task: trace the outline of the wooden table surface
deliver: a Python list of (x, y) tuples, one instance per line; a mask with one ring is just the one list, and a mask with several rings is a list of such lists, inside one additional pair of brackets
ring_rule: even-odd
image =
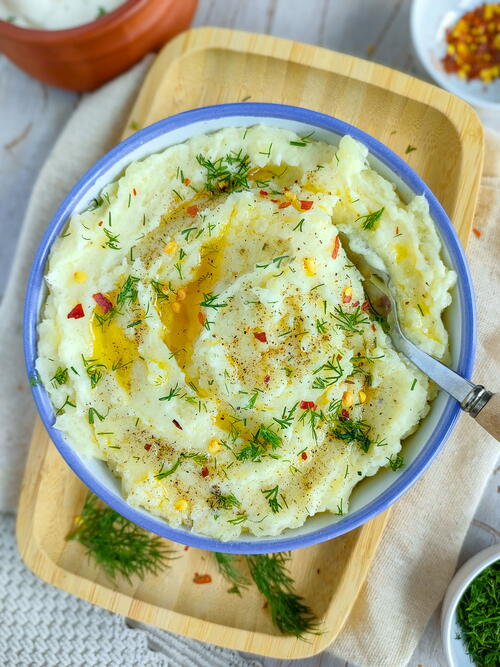
[[(214, 25), (270, 34), (326, 47), (376, 61), (426, 79), (425, 74), (412, 51), (409, 28), (410, 0), (274, 0), (200, 0), (193, 26)], [(0, 299), (4, 291), (26, 206), (36, 177), (61, 129), (79, 101), (79, 94), (48, 87), (22, 72), (0, 55), (0, 200), (2, 204), (0, 211)], [(468, 535), (461, 556), (461, 562), (492, 542), (492, 536), (500, 537), (499, 517), (496, 506), (500, 481), (498, 468), (491, 478)], [(438, 614), (434, 614), (410, 664), (415, 667), (445, 667), (446, 663), (441, 648)], [(305, 667), (346, 667), (350, 664), (324, 654), (299, 662)], [(484, 123), (500, 129), (500, 114), (482, 116)], [(283, 667), (297, 663), (265, 659), (265, 667)]]

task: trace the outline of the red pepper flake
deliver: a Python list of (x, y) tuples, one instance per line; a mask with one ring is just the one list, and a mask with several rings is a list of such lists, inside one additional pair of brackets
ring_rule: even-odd
[(148, 451), (151, 449), (152, 445), (150, 444), (145, 444), (144, 447), (145, 450)]
[(275, 199), (271, 199), (271, 202), (275, 203), (279, 203), (279, 200)]
[(314, 202), (310, 200), (300, 200), (300, 206), (301, 210), (310, 210), (312, 207)]
[(344, 294), (344, 295), (342, 299), (342, 303), (345, 304), (350, 303), (352, 299), (352, 295), (348, 294)]
[(254, 332), (254, 337), (261, 342), (266, 343), (267, 341), (267, 337), (265, 332)]
[(184, 551), (187, 551), (189, 548), (188, 544), (187, 546), (186, 544), (183, 548)]
[(206, 477), (209, 475), (209, 472), (207, 467), (203, 467), (201, 471), (201, 476), (205, 478)]
[(96, 302), (101, 308), (104, 313), (108, 313), (113, 307), (111, 301), (100, 292), (92, 295), (93, 298)]
[(198, 312), (198, 320), (201, 325), (204, 325), (206, 320), (206, 319), (205, 315), (201, 312)]
[(136, 188), (133, 188), (132, 191), (133, 196), (136, 196), (137, 194)]
[(212, 577), (208, 574), (200, 574), (196, 572), (193, 579), (193, 583), (198, 584), (204, 584), (211, 583), (212, 581)]
[(268, 384), (270, 380), (270, 376), (268, 375), (266, 375), (264, 379), (264, 383)]
[(311, 409), (315, 409), (317, 406), (314, 401), (306, 401), (302, 400), (301, 402), (300, 400), (300, 409), (304, 409), (303, 410), (311, 408)]
[(262, 189), (259, 192), (260, 196), (268, 196), (269, 193), (266, 191)]
[(479, 238), (481, 237), (481, 233), (479, 229), (473, 228), (472, 230), (474, 234), (477, 238)]
[(346, 408), (342, 409), (341, 413), (343, 417), (348, 418), (349, 416), (349, 412)]
[(195, 218), (199, 211), (199, 207), (196, 205), (189, 205), (186, 210), (189, 216)]
[(183, 429), (179, 422), (175, 419), (173, 419), (172, 422), (179, 430), (183, 430)]
[(191, 182), (191, 179), (190, 179), (186, 177), (183, 181), (184, 185), (189, 186)]
[(307, 460), (308, 457), (306, 452), (305, 451), (301, 453), (301, 459), (303, 460)]
[(375, 333), (376, 329), (376, 326), (373, 322), (371, 325), (372, 332), (373, 330)]
[(370, 304), (368, 300), (367, 300), (362, 304), (361, 308), (364, 312), (365, 311), (370, 309)]
[(104, 220), (103, 222), (102, 220), (98, 222), (98, 226), (102, 226), (104, 224)]
[(283, 202), (281, 202), (278, 207), (279, 209), (283, 209), (289, 207), (291, 204), (291, 202), (287, 201)]
[(332, 252), (332, 258), (335, 259), (337, 258), (340, 245), (340, 242), (339, 235), (337, 235), (334, 240), (334, 244)]
[(357, 301), (353, 303), (352, 306), (355, 307), (359, 306), (360, 302), (361, 301)]
[(67, 314), (67, 318), (70, 319), (79, 319), (84, 317), (84, 311), (81, 303), (79, 303)]

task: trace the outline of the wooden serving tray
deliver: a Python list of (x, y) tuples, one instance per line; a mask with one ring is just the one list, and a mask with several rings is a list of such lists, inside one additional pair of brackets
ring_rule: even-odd
[[(200, 106), (245, 100), (275, 102), (304, 106), (336, 116), (355, 125), (382, 140), (411, 164), (438, 196), (456, 226), (463, 245), (467, 242), (475, 206), (483, 157), (482, 127), (469, 105), (439, 89), (382, 66), (320, 48), (271, 37), (215, 28), (200, 28), (179, 35), (161, 51), (146, 78), (128, 122), (125, 135), (173, 113)], [(322, 544), (293, 552), (291, 567), (298, 592), (304, 596), (322, 623), (322, 633), (305, 642), (279, 634), (263, 607), (263, 599), (253, 587), (240, 597), (226, 593), (229, 586), (221, 577), (210, 553), (171, 544), (182, 557), (172, 562), (171, 570), (132, 585), (121, 579), (116, 586), (86, 558), (83, 546), (64, 540), (82, 506), (86, 490), (59, 455), (39, 420), (34, 432), (23, 482), (17, 524), (18, 547), (25, 564), (44, 580), (93, 603), (145, 623), (214, 644), (280, 658), (304, 658), (322, 651), (338, 635), (357, 597), (377, 549), (388, 517), (387, 512), (348, 534)], [(212, 584), (193, 585), (194, 572), (212, 574)], [(418, 149), (405, 156), (405, 150), (410, 144)]]

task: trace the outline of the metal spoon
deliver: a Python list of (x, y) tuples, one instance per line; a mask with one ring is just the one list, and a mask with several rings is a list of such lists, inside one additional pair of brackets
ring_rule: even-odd
[(440, 387), (459, 402), (463, 410), (468, 413), (488, 432), (500, 441), (500, 393), (493, 394), (481, 385), (476, 385), (461, 376), (439, 361), (420, 349), (405, 336), (400, 325), (397, 305), (394, 295), (395, 291), (389, 275), (384, 271), (375, 267), (367, 261), (366, 257), (352, 250), (347, 234), (339, 233), (342, 245), (348, 257), (362, 275), (365, 292), (375, 312), (387, 318), (389, 334), (396, 349), (404, 355)]

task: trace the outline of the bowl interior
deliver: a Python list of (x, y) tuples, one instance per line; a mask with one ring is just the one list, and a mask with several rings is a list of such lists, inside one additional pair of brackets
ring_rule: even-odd
[(473, 580), (485, 569), (500, 559), (500, 542), (487, 548), (477, 554), (464, 564), (455, 575), (448, 589), (443, 603), (442, 618), (442, 629), (444, 650), (451, 667), (469, 667), (475, 664), (471, 659), (466, 650), (464, 641), (461, 637), (461, 629), (457, 620), (457, 608), (463, 595)]
[[(72, 190), (57, 212), (40, 245), (28, 287), (25, 315), (25, 351), (28, 374), (33, 373), (37, 352), (36, 328), (46, 296), (44, 281), (45, 264), (53, 241), (60, 234), (72, 213), (83, 211), (105, 185), (117, 179), (130, 162), (184, 141), (193, 135), (210, 132), (229, 126), (246, 126), (263, 123), (293, 130), (300, 134), (306, 134), (314, 130), (316, 138), (336, 145), (343, 134), (349, 134), (369, 146), (371, 166), (396, 185), (404, 201), (418, 194), (425, 194), (442, 240), (444, 261), (458, 273), (458, 281), (453, 293), (453, 301), (446, 314), (447, 326), (450, 336), (451, 366), (470, 378), (474, 349), (474, 312), (470, 280), (459, 242), (446, 215), (435, 198), (419, 178), (405, 163), (382, 144), (352, 126), (322, 114), (292, 107), (264, 104), (232, 104), (186, 112), (159, 122), (132, 136), (101, 159)], [(184, 529), (174, 529), (144, 510), (133, 508), (124, 502), (119, 483), (103, 462), (89, 457), (80, 456), (53, 426), (54, 420), (53, 408), (43, 387), (35, 386), (32, 391), (42, 419), (56, 445), (67, 462), (86, 485), (117, 511), (154, 532), (179, 542), (211, 550), (245, 553), (281, 551), (305, 546), (325, 540), (353, 529), (387, 508), (420, 476), (444, 442), (459, 413), (458, 403), (440, 391), (428, 414), (415, 433), (404, 442), (405, 466), (401, 471), (383, 470), (359, 484), (352, 494), (349, 515), (338, 517), (326, 513), (310, 517), (302, 527), (288, 531), (276, 538), (260, 538), (248, 536), (233, 542), (220, 542)]]
[(414, 0), (412, 10), (412, 34), (414, 45), (422, 64), (439, 85), (474, 105), (485, 108), (500, 109), (500, 78), (486, 85), (479, 80), (467, 81), (454, 74), (445, 73), (441, 59), (446, 54), (446, 44), (445, 35), (447, 30), (467, 11), (475, 8), (482, 4), (481, 0)]

